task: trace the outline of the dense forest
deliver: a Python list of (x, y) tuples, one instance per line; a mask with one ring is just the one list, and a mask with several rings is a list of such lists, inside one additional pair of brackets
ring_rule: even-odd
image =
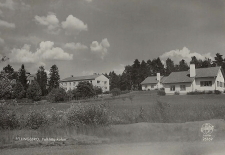
[(151, 76), (156, 76), (156, 73), (159, 73), (164, 76), (168, 76), (171, 72), (183, 71), (187, 71), (189, 68), (189, 64), (195, 64), (196, 68), (205, 68), (210, 67), (221, 66), (222, 70), (225, 71), (225, 60), (221, 54), (217, 53), (214, 58), (214, 60), (208, 59), (210, 58), (205, 58), (204, 60), (198, 59), (194, 56), (192, 57), (190, 62), (186, 62), (184, 59), (180, 60), (178, 64), (176, 64), (169, 58), (168, 57), (164, 65), (159, 57), (155, 59), (151, 60), (150, 59), (146, 61), (142, 60), (141, 62), (137, 59), (135, 59), (132, 65), (126, 65), (122, 74), (117, 74), (113, 71), (112, 71), (108, 74), (103, 74), (106, 76), (110, 79), (110, 90), (115, 89), (113, 88), (118, 88), (121, 90), (141, 90), (141, 86), (140, 84), (146, 77)]

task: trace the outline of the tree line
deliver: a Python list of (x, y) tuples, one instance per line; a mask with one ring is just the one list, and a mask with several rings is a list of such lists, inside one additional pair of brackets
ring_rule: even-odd
[[(146, 60), (148, 61), (142, 60), (141, 62), (137, 59), (135, 59), (132, 65), (126, 65), (122, 74), (117, 74), (113, 71), (112, 70), (109, 74), (105, 73), (104, 75), (109, 78), (110, 82), (110, 90), (115, 89), (113, 88), (118, 88), (121, 90), (141, 90), (141, 85), (140, 83), (145, 79), (150, 76), (154, 76), (158, 73), (163, 76), (167, 76), (172, 72), (185, 71), (189, 70), (189, 66), (188, 64), (184, 59), (180, 60), (178, 64), (175, 64), (173, 60), (169, 58), (167, 58), (165, 64), (163, 64), (163, 63), (159, 57), (152, 60)], [(225, 60), (221, 54), (217, 53), (214, 58), (214, 60), (208, 59), (210, 58), (205, 58), (204, 60), (200, 59), (197, 59), (196, 56), (191, 57), (191, 61), (188, 63), (192, 64), (195, 64), (196, 69), (197, 68), (205, 68), (210, 67), (221, 66), (222, 70), (225, 71)]]
[(51, 67), (49, 75), (49, 80), (47, 74), (45, 70), (44, 66), (40, 66), (36, 73), (36, 75), (32, 81), (32, 83), (29, 83), (28, 78), (30, 75), (26, 70), (24, 64), (22, 64), (20, 69), (16, 72), (12, 66), (8, 64), (8, 65), (4, 67), (0, 74), (0, 88), (0, 98), (10, 99), (13, 98), (20, 99), (25, 97), (30, 98), (34, 100), (40, 100), (40, 97), (43, 96), (47, 95), (52, 89), (57, 88), (59, 87), (60, 77), (58, 68), (55, 64)]

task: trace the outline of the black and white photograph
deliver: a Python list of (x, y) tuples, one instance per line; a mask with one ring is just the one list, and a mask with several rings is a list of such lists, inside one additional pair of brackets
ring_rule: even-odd
[(7, 155), (225, 155), (225, 0), (0, 0), (0, 155)]

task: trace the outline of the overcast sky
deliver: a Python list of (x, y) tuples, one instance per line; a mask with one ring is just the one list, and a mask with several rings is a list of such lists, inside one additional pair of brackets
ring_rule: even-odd
[(22, 62), (30, 73), (36, 73), (37, 69), (40, 65), (44, 65), (48, 71), (54, 63), (58, 66), (61, 78), (67, 77), (73, 74), (74, 76), (85, 75), (96, 73), (107, 73), (113, 70), (118, 73), (121, 73), (126, 65), (132, 64), (135, 59), (146, 60), (159, 57), (163, 60), (170, 57), (176, 62), (182, 58), (189, 62), (191, 56), (195, 55), (199, 58), (209, 57), (213, 58), (216, 53), (225, 54), (225, 0), (112, 0), (0, 0), (0, 56), (7, 55), (10, 59), (6, 62), (0, 64), (1, 68), (9, 63), (16, 70), (20, 69)]

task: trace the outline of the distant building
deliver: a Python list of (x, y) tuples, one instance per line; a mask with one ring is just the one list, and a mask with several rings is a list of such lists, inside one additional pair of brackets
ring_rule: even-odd
[(160, 73), (157, 73), (157, 76), (153, 76), (147, 77), (142, 83), (141, 81), (142, 89), (143, 90), (153, 90), (163, 88), (163, 86), (162, 82), (163, 82), (165, 78), (164, 76), (160, 76)]
[(37, 78), (36, 74), (33, 74), (27, 73), (27, 83), (29, 84), (33, 83), (31, 82), (38, 79)]
[(163, 81), (163, 85), (165, 89), (166, 94), (175, 94), (173, 93), (178, 92), (181, 94), (186, 94), (187, 92), (200, 91), (213, 91), (215, 90), (224, 91), (224, 75), (223, 70), (219, 67), (201, 68), (195, 69), (195, 64), (191, 64), (190, 67), (190, 71), (173, 72)]
[(92, 83), (93, 86), (101, 87), (103, 92), (108, 91), (109, 91), (109, 79), (105, 76), (101, 74), (102, 75), (94, 74), (94, 75), (82, 76), (74, 77), (72, 76), (64, 79), (60, 81), (60, 87), (66, 90), (66, 91), (75, 89), (79, 82), (84, 81), (86, 81)]

